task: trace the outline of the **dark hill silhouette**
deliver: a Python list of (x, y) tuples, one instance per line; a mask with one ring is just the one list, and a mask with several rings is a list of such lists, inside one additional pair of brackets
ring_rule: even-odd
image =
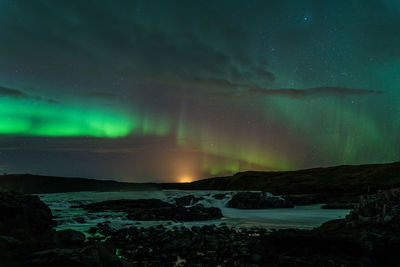
[(71, 178), (35, 175), (27, 174), (6, 174), (0, 176), (0, 188), (6, 189), (27, 194), (55, 193), (66, 192), (91, 191), (126, 191), (149, 190), (156, 190), (160, 188), (156, 184), (148, 183), (131, 183), (119, 182), (111, 180), (101, 180), (81, 178)]
[(323, 168), (317, 168), (294, 171), (264, 172), (260, 171), (253, 171), (241, 172), (231, 176), (210, 178), (189, 183), (126, 183), (109, 180), (101, 180), (77, 178), (68, 178), (22, 174), (0, 175), (0, 187), (7, 189), (25, 193), (46, 193), (88, 191), (122, 191), (162, 189), (201, 190), (259, 190), (281, 195), (308, 194), (324, 194), (334, 198), (338, 197), (356, 199), (359, 195), (371, 193), (381, 190), (400, 187), (400, 161), (388, 164), (348, 165)]
[(293, 171), (266, 172), (260, 171), (255, 171), (239, 172), (232, 176), (211, 178), (197, 181), (185, 184), (164, 184), (162, 188), (171, 189), (204, 190), (259, 190), (281, 195), (290, 194), (325, 194), (328, 196), (353, 197), (357, 197), (362, 194), (374, 193), (379, 190), (400, 187), (400, 162), (395, 162), (386, 164), (350, 165), (337, 166), (324, 168), (317, 168)]

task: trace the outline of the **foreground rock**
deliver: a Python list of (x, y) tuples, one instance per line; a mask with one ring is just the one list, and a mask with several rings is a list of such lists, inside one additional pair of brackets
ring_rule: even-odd
[(50, 209), (36, 196), (24, 195), (0, 189), (0, 266), (24, 266), (25, 259), (31, 250), (44, 247), (53, 242), (52, 217)]
[(34, 245), (40, 243), (47, 242), (52, 239), (53, 230), (52, 229), (52, 214), (49, 208), (36, 196), (24, 195), (0, 189), (0, 235), (6, 236), (10, 236), (25, 243)]
[(55, 234), (55, 242), (68, 246), (78, 245), (82, 244), (85, 240), (86, 239), (84, 234), (78, 231), (75, 231), (70, 229), (66, 229), (66, 230), (57, 231)]
[(384, 191), (379, 191), (378, 193), (361, 197), (359, 204), (356, 205), (354, 209), (347, 217), (347, 223), (354, 226), (371, 225), (379, 225), (396, 229), (400, 229), (400, 188)]
[(280, 208), (293, 208), (293, 204), (289, 201), (288, 201), (283, 198), (278, 196), (274, 196), (268, 193), (262, 192), (240, 192), (233, 195), (232, 199), (228, 202), (228, 206), (233, 208), (244, 209), (257, 209)]
[(170, 204), (157, 199), (140, 199), (136, 200), (113, 200), (79, 206), (82, 208), (89, 211), (96, 212), (109, 210), (127, 212), (127, 218), (131, 220), (154, 221), (162, 220), (185, 221), (197, 221), (217, 219), (221, 218), (222, 216), (220, 209), (212, 207), (206, 208), (201, 205), (196, 205), (192, 207), (186, 207)]
[[(313, 230), (298, 230), (294, 229), (273, 231), (268, 231), (264, 229), (230, 229), (225, 226), (219, 227), (212, 225), (188, 228), (179, 228), (167, 229), (162, 226), (146, 228), (133, 227), (117, 230), (108, 231), (107, 241), (113, 244), (118, 250), (118, 255), (127, 262), (141, 266), (174, 266), (178, 259), (187, 264), (184, 266), (399, 266), (400, 260), (397, 256), (400, 245), (399, 232), (387, 232), (363, 228), (355, 228), (347, 226), (345, 220), (335, 220)], [(96, 235), (92, 240), (98, 240)], [(101, 227), (100, 232), (104, 233)]]
[(115, 254), (115, 248), (106, 245), (108, 244), (103, 242), (92, 243), (93, 244), (88, 243), (81, 247), (73, 247), (68, 248), (58, 247), (36, 252), (31, 255), (28, 264), (30, 266), (40, 267), (47, 266), (86, 266), (91, 267), (104, 266), (132, 266), (119, 259)]
[(87, 241), (83, 233), (71, 230), (54, 231), (51, 210), (36, 196), (24, 195), (0, 189), (0, 267), (41, 266), (109, 266), (131, 266), (125, 263), (115, 255), (115, 247), (107, 245), (107, 242), (95, 243)]

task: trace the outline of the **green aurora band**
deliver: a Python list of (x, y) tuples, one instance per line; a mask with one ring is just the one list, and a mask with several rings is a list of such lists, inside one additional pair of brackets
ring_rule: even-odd
[(129, 112), (109, 107), (98, 105), (55, 104), (33, 99), (16, 99), (3, 97), (5, 98), (0, 98), (0, 135), (7, 135), (35, 136), (50, 137), (74, 137), (85, 136), (107, 138), (114, 138), (127, 136), (128, 134), (141, 135), (154, 135), (158, 136), (167, 134), (170, 129), (168, 121), (161, 119), (155, 119), (150, 116), (146, 116), (137, 112)]

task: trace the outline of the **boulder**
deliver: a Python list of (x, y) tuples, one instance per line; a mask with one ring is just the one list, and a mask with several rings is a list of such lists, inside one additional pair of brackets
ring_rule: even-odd
[(25, 195), (0, 189), (0, 235), (5, 235), (10, 236), (22, 241), (27, 244), (45, 243), (51, 241), (53, 232), (52, 227), (53, 223), (52, 218), (52, 214), (50, 210), (37, 196)]
[(57, 231), (55, 233), (55, 241), (60, 244), (68, 246), (80, 245), (81, 244), (86, 240), (85, 235), (81, 232), (69, 229), (65, 229), (67, 230), (63, 230)]
[(279, 208), (293, 208), (293, 204), (289, 201), (281, 197), (272, 195), (268, 193), (262, 192), (240, 192), (236, 193), (228, 203), (229, 207), (241, 209), (258, 209)]
[(347, 223), (353, 225), (373, 224), (389, 226), (396, 229), (400, 229), (400, 188), (396, 188), (391, 190), (379, 191), (375, 194), (371, 195), (361, 196), (359, 204), (355, 205), (354, 209), (346, 218)]

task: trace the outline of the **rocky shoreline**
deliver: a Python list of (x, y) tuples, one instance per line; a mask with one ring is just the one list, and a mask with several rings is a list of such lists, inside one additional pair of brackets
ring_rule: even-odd
[[(167, 228), (160, 226), (146, 228), (134, 226), (117, 230), (112, 228), (107, 224), (100, 224), (85, 233), (69, 230), (54, 231), (50, 209), (35, 196), (24, 195), (0, 190), (0, 257), (2, 266), (223, 266), (398, 266), (400, 262), (397, 254), (400, 248), (400, 189), (396, 190), (381, 191), (376, 194), (363, 197), (352, 212), (345, 219), (330, 221), (312, 230), (300, 230), (296, 229), (276, 230), (237, 228), (229, 228), (223, 225), (194, 226), (190, 228), (182, 227)], [(108, 201), (86, 205), (81, 208), (100, 211), (107, 209), (125, 211), (129, 214), (140, 214), (149, 209), (154, 215), (153, 220), (165, 219), (166, 214), (188, 214), (189, 218), (206, 212), (208, 208), (197, 206), (197, 210), (193, 211), (188, 207), (150, 200), (145, 203), (131, 200)], [(182, 204), (195, 204), (199, 201), (189, 196), (175, 202)], [(267, 204), (259, 201), (265, 198), (260, 194), (261, 198), (251, 204), (258, 203), (262, 207)], [(283, 204), (282, 200), (274, 199), (273, 203)], [(164, 209), (169, 212), (158, 211)]]

